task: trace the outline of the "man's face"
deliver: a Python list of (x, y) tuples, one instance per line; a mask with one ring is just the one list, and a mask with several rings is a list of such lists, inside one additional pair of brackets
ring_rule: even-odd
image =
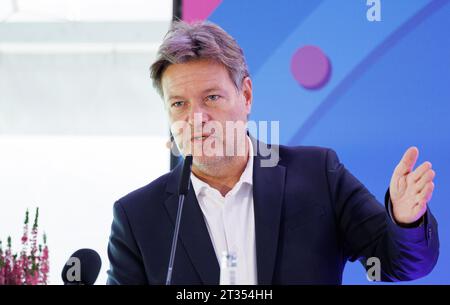
[[(237, 90), (226, 68), (219, 63), (208, 60), (198, 60), (185, 63), (169, 65), (162, 77), (162, 84), (165, 106), (168, 111), (171, 127), (176, 143), (183, 155), (193, 154), (195, 166), (206, 169), (221, 166), (234, 155), (241, 153), (243, 141), (241, 136), (245, 134), (245, 124), (251, 108), (252, 94), (251, 80), (247, 77), (243, 81), (241, 90)], [(229, 128), (231, 123), (236, 130)]]

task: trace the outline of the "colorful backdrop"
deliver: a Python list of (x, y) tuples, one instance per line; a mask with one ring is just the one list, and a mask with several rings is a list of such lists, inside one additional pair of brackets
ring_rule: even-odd
[[(330, 147), (336, 150), (343, 163), (382, 201), (393, 169), (408, 146), (415, 145), (420, 149), (419, 162), (430, 160), (437, 173), (435, 193), (430, 206), (438, 221), (441, 244), (441, 252), (438, 264), (430, 275), (413, 283), (450, 283), (450, 249), (449, 245), (450, 187), (450, 3), (446, 0), (385, 0), (377, 1), (355, 0), (297, 0), (293, 1), (245, 0), (184, 0), (182, 13), (185, 20), (208, 19), (218, 24), (235, 37), (244, 50), (254, 83), (254, 102), (251, 120), (280, 120), (280, 143), (291, 145), (313, 145)], [(344, 276), (344, 284), (368, 284), (361, 264), (348, 262)]]

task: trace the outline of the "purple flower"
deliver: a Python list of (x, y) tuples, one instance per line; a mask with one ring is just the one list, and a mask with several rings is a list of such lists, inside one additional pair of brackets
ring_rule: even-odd
[[(30, 240), (28, 227), (29, 219), (29, 214), (28, 210), (26, 211), (22, 237), (21, 238), (22, 249), (20, 254), (12, 254), (12, 242), (10, 237), (7, 238), (7, 247), (3, 252), (2, 243), (0, 240), (0, 285), (44, 285), (48, 284), (49, 263), (49, 251), (46, 242), (46, 234), (43, 235), (43, 248), (41, 245), (37, 246), (38, 232), (38, 223), (39, 209), (36, 208), (35, 218), (31, 233), (31, 238)], [(28, 249), (28, 242), (32, 243), (30, 249)]]

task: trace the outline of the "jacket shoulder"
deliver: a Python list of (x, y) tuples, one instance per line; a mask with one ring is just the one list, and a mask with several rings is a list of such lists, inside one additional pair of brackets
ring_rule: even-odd
[(324, 161), (331, 155), (337, 155), (332, 149), (326, 147), (312, 146), (288, 146), (280, 145), (279, 149), (280, 157), (280, 162), (283, 163), (300, 162), (304, 161), (305, 162)]
[(143, 205), (147, 206), (153, 203), (164, 201), (166, 196), (166, 189), (169, 178), (172, 172), (168, 172), (154, 180), (148, 184), (130, 192), (119, 199), (118, 199), (116, 204), (120, 204), (125, 210), (133, 210), (137, 208), (142, 207)]

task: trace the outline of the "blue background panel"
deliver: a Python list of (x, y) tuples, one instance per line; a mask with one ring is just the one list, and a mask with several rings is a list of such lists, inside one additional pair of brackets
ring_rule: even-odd
[[(450, 206), (447, 201), (450, 196), (450, 72), (450, 0), (381, 0), (381, 22), (369, 22), (366, 17), (368, 7), (365, 0), (289, 1), (249, 1), (223, 0), (209, 18), (235, 37), (244, 50), (254, 83), (254, 102), (251, 120), (276, 120), (280, 122), (281, 143), (292, 145), (313, 145), (330, 147), (336, 150), (342, 162), (382, 201), (394, 168), (407, 148), (415, 144), (420, 150), (419, 162), (430, 160), (437, 173), (435, 181), (436, 187), (430, 206), (438, 221), (441, 244), (439, 262), (431, 274), (412, 283), (450, 284), (450, 241), (448, 220), (450, 215)], [(328, 57), (332, 66), (332, 73), (328, 83), (318, 90), (307, 90), (297, 83), (290, 71), (291, 58), (297, 49), (306, 45), (317, 45)], [(364, 271), (360, 263), (348, 263), (344, 275), (344, 284), (368, 284)]]

